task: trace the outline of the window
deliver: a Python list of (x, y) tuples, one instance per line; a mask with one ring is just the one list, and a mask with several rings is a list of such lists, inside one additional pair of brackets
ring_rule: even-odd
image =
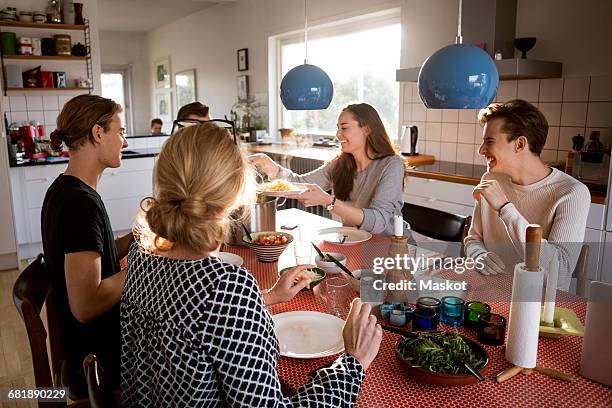
[(133, 134), (133, 127), (130, 109), (131, 105), (130, 101), (128, 69), (103, 69), (101, 77), (102, 96), (113, 100), (121, 105), (123, 109), (119, 115), (126, 131), (125, 133), (131, 135)]
[[(275, 121), (278, 128), (292, 128), (301, 133), (334, 136), (336, 131), (337, 118), (341, 109), (350, 103), (359, 102), (369, 103), (377, 109), (392, 139), (397, 134), (399, 109), (399, 85), (395, 78), (395, 73), (400, 65), (401, 41), (401, 27), (399, 13), (381, 19), (362, 19), (357, 23), (339, 23), (334, 27), (319, 30), (308, 28), (308, 62), (322, 68), (330, 77), (334, 86), (334, 96), (328, 109), (315, 111), (288, 111), (282, 105), (279, 98), (277, 102), (279, 118)], [(278, 60), (279, 74), (277, 80), (279, 85), (282, 77), (292, 68), (303, 63), (305, 54), (302, 33), (278, 39)]]

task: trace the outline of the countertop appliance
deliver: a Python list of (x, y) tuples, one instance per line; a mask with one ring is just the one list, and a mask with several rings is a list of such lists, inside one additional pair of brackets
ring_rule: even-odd
[(402, 155), (407, 156), (416, 156), (420, 153), (417, 152), (418, 132), (418, 126), (414, 125), (403, 127), (402, 137), (400, 143), (400, 151)]

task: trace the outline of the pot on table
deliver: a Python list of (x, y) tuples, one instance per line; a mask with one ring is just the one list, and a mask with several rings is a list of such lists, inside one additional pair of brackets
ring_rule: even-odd
[(241, 224), (242, 221), (250, 232), (269, 231), (276, 231), (276, 214), (277, 208), (281, 207), (285, 203), (285, 199), (280, 200), (276, 197), (267, 196), (263, 194), (258, 194), (256, 202), (250, 205), (244, 207), (234, 212), (231, 217), (236, 220), (232, 223), (230, 232), (224, 242), (228, 245), (238, 245), (245, 246), (242, 237), (246, 234)]

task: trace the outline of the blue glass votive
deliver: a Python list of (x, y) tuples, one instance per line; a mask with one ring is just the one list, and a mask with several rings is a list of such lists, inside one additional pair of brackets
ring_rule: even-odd
[(413, 326), (412, 324), (413, 331), (426, 330), (436, 330), (438, 322), (438, 315), (433, 308), (417, 308), (413, 314)]
[(389, 322), (390, 321), (390, 317), (391, 311), (395, 309), (396, 305), (388, 303), (384, 303), (380, 305), (380, 309), (382, 318), (385, 322)]
[(440, 316), (441, 312), (441, 303), (439, 299), (432, 297), (421, 297), (417, 299), (417, 303), (416, 305), (417, 309), (420, 308), (429, 308), (435, 311), (436, 315), (436, 319), (439, 321)]
[(464, 319), (464, 311), (465, 301), (458, 297), (452, 296), (442, 297), (442, 312), (440, 318), (441, 322), (446, 324), (455, 326), (459, 326), (463, 325)]
[(405, 326), (406, 324), (406, 316), (404, 311), (397, 309), (395, 309), (391, 311), (390, 316), (390, 322), (392, 325), (399, 326)]
[(399, 306), (399, 310), (403, 311), (405, 315), (406, 319), (406, 324), (407, 324), (412, 320), (413, 316), (414, 308), (411, 306), (406, 304), (402, 304)]

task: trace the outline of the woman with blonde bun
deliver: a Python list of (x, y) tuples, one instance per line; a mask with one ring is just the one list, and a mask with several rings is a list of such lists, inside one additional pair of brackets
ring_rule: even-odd
[(183, 406), (187, 407), (232, 406), (264, 407), (273, 406), (350, 406), (356, 401), (365, 371), (377, 353), (383, 335), (367, 305), (354, 301), (343, 331), (346, 352), (330, 366), (321, 369), (290, 399), (282, 395), (276, 368), (279, 355), (279, 344), (266, 306), (289, 300), (308, 283), (307, 278), (297, 278), (308, 265), (301, 265), (278, 280), (272, 289), (261, 292), (254, 277), (246, 269), (229, 264), (210, 254), (220, 246), (228, 230), (229, 213), (253, 197), (254, 178), (249, 165), (227, 131), (210, 123), (183, 128), (171, 136), (161, 151), (155, 172), (156, 194), (143, 211), (144, 219), (128, 257), (129, 268), (121, 301), (122, 352), (121, 359), (122, 404), (128, 407), (155, 406)]

